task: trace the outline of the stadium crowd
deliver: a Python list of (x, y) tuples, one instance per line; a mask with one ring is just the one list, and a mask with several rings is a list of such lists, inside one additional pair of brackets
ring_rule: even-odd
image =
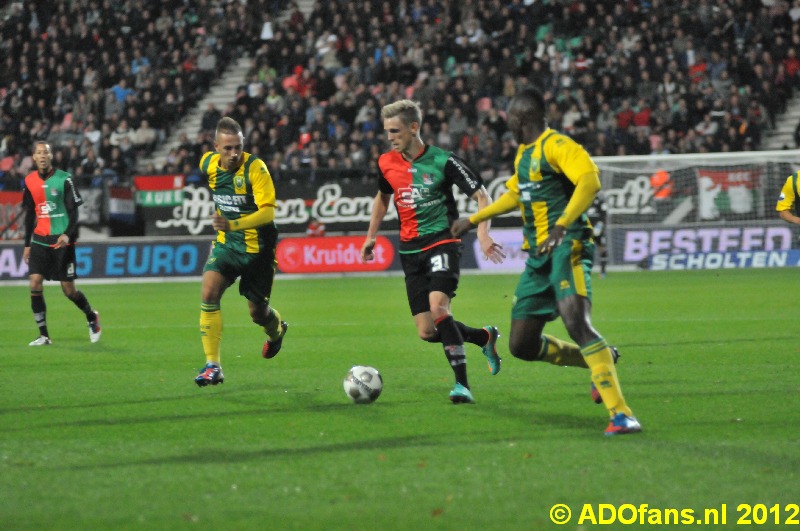
[[(133, 173), (183, 172), (195, 180), (198, 156), (212, 146), (212, 130), (220, 116), (231, 115), (245, 127), (247, 149), (266, 160), (277, 181), (286, 176), (364, 176), (375, 170), (377, 158), (384, 148), (379, 111), (384, 104), (406, 96), (419, 101), (425, 111), (423, 139), (454, 151), (483, 172), (509, 171), (515, 151), (503, 111), (509, 98), (528, 83), (540, 87), (548, 99), (548, 124), (578, 139), (592, 155), (611, 155), (758, 150), (763, 132), (785, 108), (800, 70), (800, 2), (745, 0), (534, 1), (528, 0), (478, 0), (318, 1), (306, 17), (294, 2), (277, 0), (227, 1), (59, 0), (46, 13), (34, 3), (11, 3), (2, 22), (0, 93), (0, 181), (8, 190), (31, 168), (29, 153), (32, 140), (47, 138), (56, 149), (55, 163), (89, 184), (126, 181)], [(228, 62), (243, 55), (253, 57), (253, 67), (225, 109), (208, 105), (196, 138), (174, 129), (180, 117), (199, 101)], [(163, 167), (137, 168), (137, 160), (175, 132), (182, 136)]]

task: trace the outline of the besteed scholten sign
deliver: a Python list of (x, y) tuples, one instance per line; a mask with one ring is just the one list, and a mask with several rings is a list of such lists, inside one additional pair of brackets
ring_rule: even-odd
[(611, 240), (613, 263), (636, 264), (647, 264), (648, 268), (655, 270), (717, 269), (739, 268), (794, 267), (800, 265), (800, 250), (793, 247), (794, 231), (787, 225), (779, 225), (774, 222), (759, 224), (751, 222), (717, 226), (701, 225), (671, 228), (653, 224), (636, 227), (617, 227)]

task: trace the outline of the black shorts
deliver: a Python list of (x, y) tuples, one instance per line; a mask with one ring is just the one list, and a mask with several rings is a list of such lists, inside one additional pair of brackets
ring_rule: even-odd
[(452, 299), (455, 295), (460, 275), (460, 260), (462, 252), (462, 244), (453, 242), (439, 245), (418, 253), (400, 254), (401, 262), (405, 276), (406, 289), (410, 309), (413, 316), (430, 310), (429, 293), (435, 291), (443, 292)]
[(58, 249), (32, 242), (30, 246), (29, 274), (38, 274), (43, 276), (47, 280), (54, 280), (70, 282), (74, 281), (77, 277), (76, 268), (76, 254), (74, 245), (67, 245)]

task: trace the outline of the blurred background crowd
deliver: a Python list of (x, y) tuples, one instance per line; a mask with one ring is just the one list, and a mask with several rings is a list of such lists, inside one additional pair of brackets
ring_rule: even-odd
[[(161, 0), (61, 0), (46, 2), (13, 2), (2, 8), (0, 55), (0, 188), (18, 190), (21, 178), (33, 168), (30, 156), (33, 141), (46, 138), (55, 149), (55, 166), (71, 172), (82, 186), (126, 183), (136, 174), (182, 173), (197, 181), (199, 155), (213, 148), (213, 129), (221, 115), (233, 116), (245, 127), (246, 149), (264, 159), (277, 182), (283, 178), (368, 178), (376, 172), (376, 159), (385, 148), (379, 109), (388, 102), (407, 97), (419, 101), (424, 111), (423, 140), (454, 151), (481, 172), (509, 172), (516, 149), (505, 122), (504, 105), (522, 86), (537, 85), (546, 95), (549, 125), (574, 137), (594, 156), (759, 150), (763, 135), (785, 109), (800, 72), (800, 2), (750, 0), (598, 1), (468, 0), (318, 1), (305, 10), (290, 0)], [(242, 57), (252, 58), (252, 66), (224, 107), (206, 104), (199, 133), (180, 130), (181, 119), (202, 101), (228, 65)], [(178, 141), (162, 162), (148, 159), (154, 149), (177, 136)]]

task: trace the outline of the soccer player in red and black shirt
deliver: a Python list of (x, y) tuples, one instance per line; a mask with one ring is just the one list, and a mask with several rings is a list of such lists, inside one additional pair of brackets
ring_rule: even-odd
[(25, 246), (22, 259), (29, 265), (29, 276), (32, 309), (40, 334), (29, 346), (42, 346), (51, 344), (46, 322), (46, 307), (43, 291), (43, 280), (59, 280), (64, 294), (86, 315), (91, 343), (100, 340), (101, 332), (98, 312), (94, 311), (83, 293), (75, 288), (76, 262), (75, 244), (78, 232), (78, 207), (83, 201), (69, 173), (52, 167), (53, 152), (48, 142), (40, 141), (35, 144), (32, 157), (37, 169), (26, 176), (24, 183), (23, 206), (25, 213)]
[[(489, 325), (482, 328), (473, 328), (454, 320), (450, 306), (458, 285), (460, 272), (461, 240), (450, 235), (449, 226), (459, 216), (452, 190), (453, 184), (484, 208), (492, 202), (480, 178), (461, 160), (450, 152), (423, 143), (420, 134), (422, 115), (417, 102), (401, 100), (385, 106), (382, 110), (383, 125), (393, 149), (379, 157), (380, 174), (379, 189), (374, 201), (368, 232), (361, 249), (362, 261), (373, 260), (377, 234), (393, 195), (400, 222), (400, 256), (404, 271), (408, 301), (420, 338), (429, 342), (441, 342), (448, 361), (454, 372), (456, 382), (449, 399), (455, 404), (475, 402), (468, 382), (464, 341), (481, 347), (493, 375), (500, 370), (500, 358), (496, 352), (497, 327)], [(501, 246), (489, 236), (489, 223), (482, 223), (477, 234), (485, 257), (499, 264), (505, 257)]]

